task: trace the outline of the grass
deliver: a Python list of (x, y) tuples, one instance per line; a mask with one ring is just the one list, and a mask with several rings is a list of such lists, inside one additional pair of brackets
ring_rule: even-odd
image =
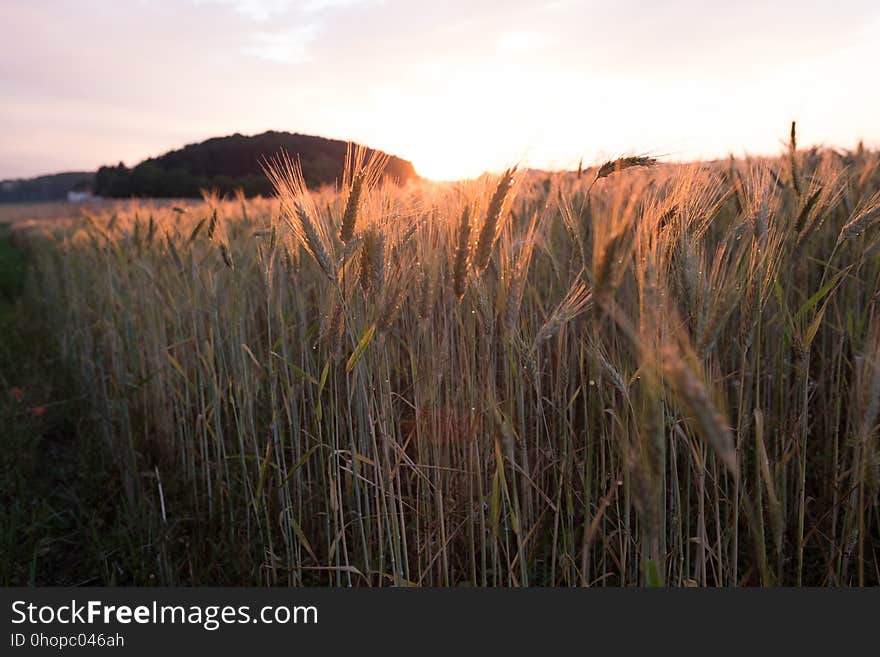
[(0, 421), (3, 427), (3, 448), (0, 452), (0, 477), (2, 496), (0, 507), (0, 579), (3, 584), (33, 584), (38, 581), (43, 559), (51, 549), (50, 536), (56, 530), (63, 531), (64, 520), (56, 514), (50, 489), (44, 488), (36, 489), (31, 485), (42, 466), (41, 453), (45, 446), (44, 437), (49, 433), (53, 415), (45, 405), (49, 392), (40, 363), (42, 355), (38, 353), (38, 345), (24, 334), (25, 311), (21, 299), (25, 284), (23, 253), (14, 245), (10, 228), (0, 225), (0, 334), (3, 338), (0, 348)]
[(0, 451), (0, 586), (150, 583), (150, 573), (144, 565), (145, 552), (138, 546), (134, 528), (128, 525), (124, 507), (118, 503), (121, 492), (119, 473), (109, 466), (104, 449), (94, 438), (90, 417), (59, 359), (51, 339), (51, 329), (27, 300), (38, 292), (28, 288), (27, 257), (9, 226), (0, 225), (0, 420), (3, 447)]
[(294, 165), (282, 160), (271, 173), (279, 194), (275, 200), (227, 201), (209, 196), (203, 206), (122, 206), (28, 232), (32, 312), (45, 321), (47, 339), (85, 401), (102, 464), (87, 473), (115, 473), (125, 547), (115, 565), (117, 581), (169, 584), (571, 586), (877, 585), (880, 581), (878, 414), (880, 406), (880, 231), (876, 228), (880, 156), (870, 151), (798, 150), (795, 140), (781, 158), (665, 166), (647, 158), (623, 158), (587, 175), (508, 172), (458, 184), (387, 185), (357, 157), (338, 190), (307, 191)]

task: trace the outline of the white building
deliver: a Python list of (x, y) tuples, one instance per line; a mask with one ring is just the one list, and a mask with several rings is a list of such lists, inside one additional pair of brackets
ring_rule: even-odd
[(72, 190), (67, 192), (67, 201), (70, 202), (76, 203), (88, 201), (96, 199), (90, 191), (74, 191)]

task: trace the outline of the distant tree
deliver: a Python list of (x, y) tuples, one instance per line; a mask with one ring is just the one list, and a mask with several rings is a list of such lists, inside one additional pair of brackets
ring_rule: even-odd
[(130, 186), (130, 172), (121, 161), (116, 167), (104, 166), (100, 167), (95, 175), (94, 191), (98, 196), (115, 197), (125, 197), (131, 195)]
[(0, 203), (13, 202), (28, 202), (61, 200), (66, 199), (68, 191), (86, 191), (93, 188), (95, 174), (91, 172), (66, 172), (28, 179), (5, 180), (0, 182)]

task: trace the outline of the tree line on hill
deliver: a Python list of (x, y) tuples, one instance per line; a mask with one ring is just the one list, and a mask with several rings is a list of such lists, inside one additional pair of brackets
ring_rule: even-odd
[(95, 172), (68, 172), (25, 179), (13, 179), (0, 181), (0, 203), (42, 202), (49, 201), (66, 200), (69, 191), (88, 191), (94, 186)]
[[(348, 146), (347, 142), (306, 135), (270, 131), (256, 136), (235, 135), (210, 139), (146, 160), (130, 169), (123, 164), (101, 167), (95, 175), (93, 191), (96, 195), (107, 197), (198, 197), (203, 189), (210, 188), (228, 195), (241, 188), (247, 196), (270, 195), (273, 189), (262, 168), (266, 160), (283, 152), (300, 161), (306, 183), (311, 187), (332, 184), (341, 178)], [(384, 176), (403, 182), (417, 177), (412, 163), (390, 155)]]

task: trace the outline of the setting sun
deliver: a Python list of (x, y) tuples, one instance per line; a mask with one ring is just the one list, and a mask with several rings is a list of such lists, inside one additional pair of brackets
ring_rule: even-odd
[[(93, 17), (77, 3), (58, 3), (56, 20), (46, 22), (29, 3), (4, 4), (7, 22), (19, 27), (0, 42), (0, 54), (17, 65), (0, 110), (7, 132), (0, 158), (0, 176), (32, 175), (54, 170), (89, 168), (122, 160), (128, 164), (207, 137), (233, 133), (254, 134), (273, 129), (348, 139), (380, 148), (414, 162), (420, 174), (435, 179), (470, 177), (518, 162), (537, 168), (568, 168), (623, 153), (650, 151), (676, 160), (725, 156), (730, 153), (771, 153), (779, 146), (780, 126), (796, 118), (810, 141), (853, 147), (859, 139), (875, 144), (880, 135), (870, 112), (880, 101), (878, 86), (859, 83), (872, 76), (878, 16), (867, 14), (859, 22), (847, 21), (833, 8), (802, 8), (794, 25), (788, 11), (776, 5), (719, 23), (711, 6), (690, 6), (687, 20), (643, 6), (643, 22), (630, 22), (625, 6), (591, 3), (506, 4), (502, 20), (493, 6), (474, 6), (469, 21), (456, 21), (454, 11), (439, 6), (429, 22), (414, 3), (362, 1), (294, 3), (253, 0), (203, 0), (176, 5), (177, 22), (165, 21), (169, 0), (151, 3), (114, 3), (105, 15)], [(180, 26), (208, 21), (215, 27), (201, 35)], [(614, 35), (619, 24), (628, 24), (629, 42)], [(148, 54), (137, 51), (136, 42), (155, 45)], [(126, 79), (139, 83), (108, 85), (101, 81)], [(27, 71), (39, 71), (41, 85), (34, 84)], [(80, 26), (75, 30), (56, 31), (59, 24)], [(81, 71), (93, 71), (87, 85)], [(41, 41), (39, 53), (27, 44)], [(210, 74), (222, 64), (223, 76)], [(62, 63), (45, 69), (47, 60)]]

